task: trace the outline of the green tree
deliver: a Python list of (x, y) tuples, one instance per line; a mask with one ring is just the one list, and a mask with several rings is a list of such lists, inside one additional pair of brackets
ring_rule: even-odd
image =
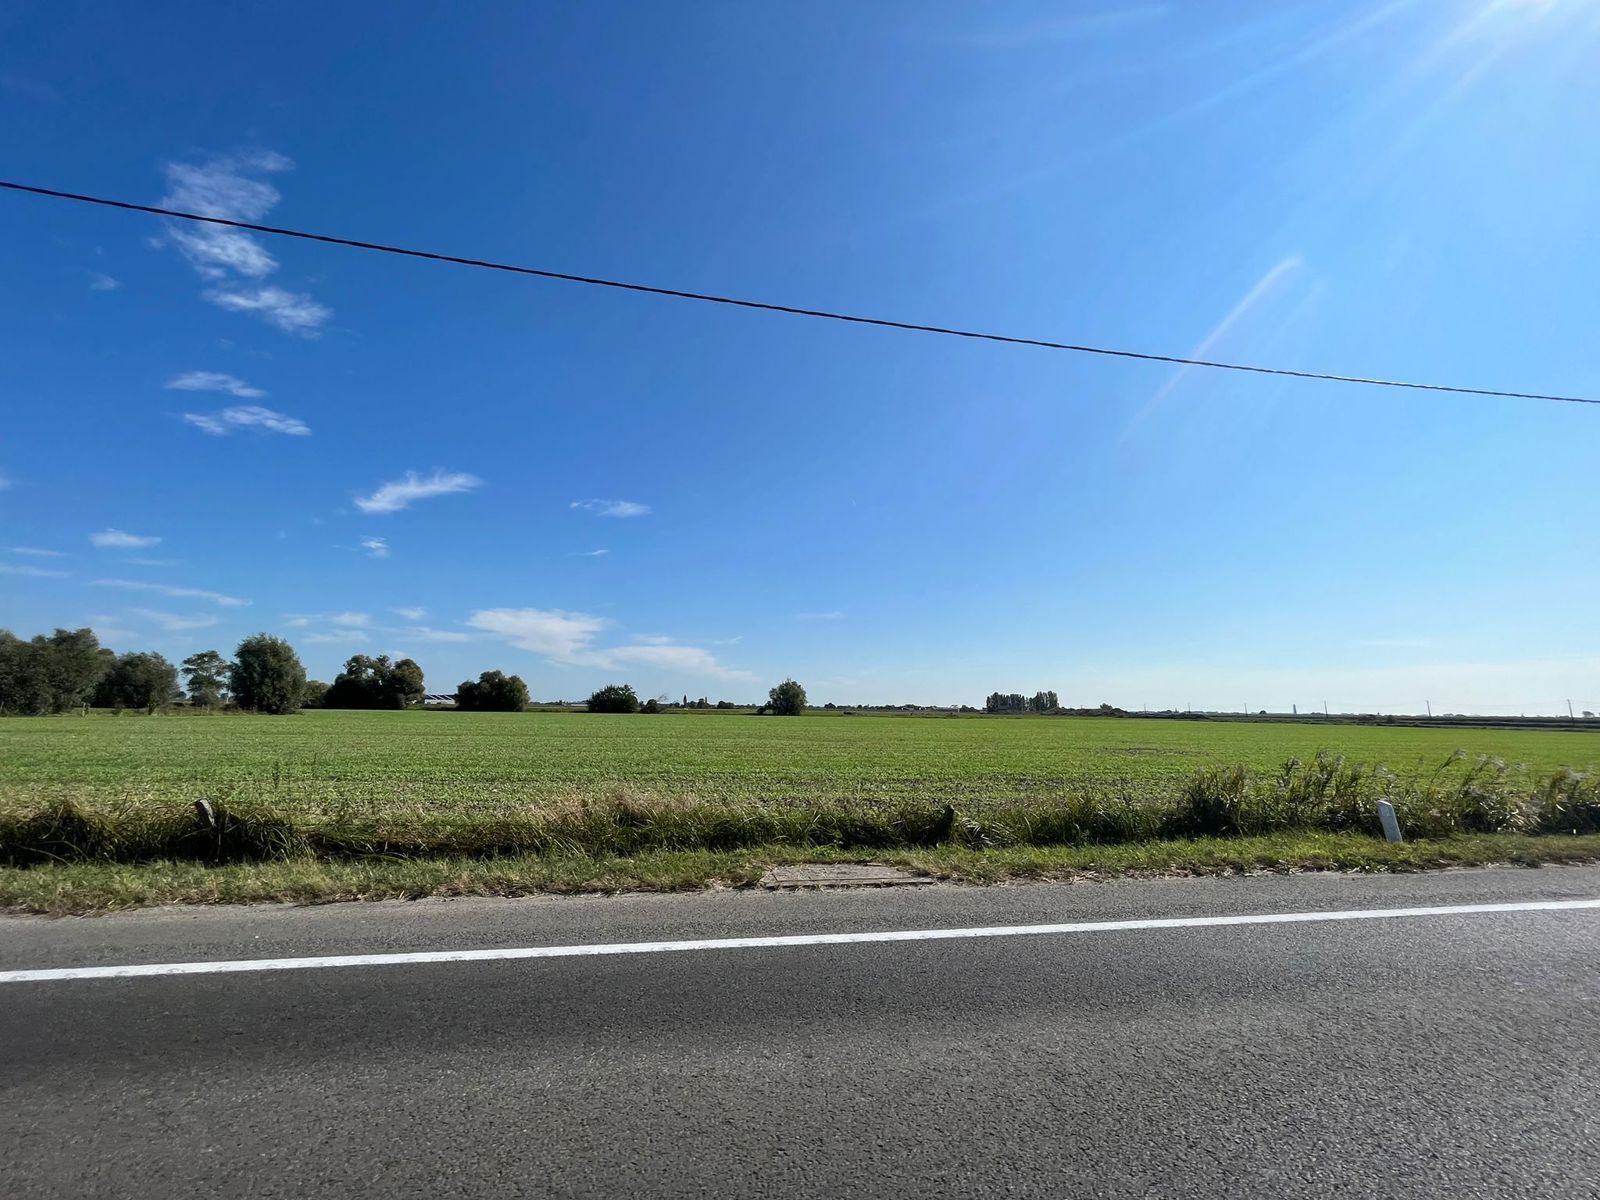
[(181, 671), (186, 681), (189, 698), (195, 706), (210, 709), (217, 707), (226, 697), (226, 684), (229, 667), (227, 660), (215, 649), (193, 654), (183, 660)]
[(627, 684), (612, 684), (597, 690), (588, 698), (588, 711), (598, 713), (637, 713), (640, 708), (640, 702), (633, 688)]
[(462, 681), (457, 690), (456, 708), (467, 711), (504, 711), (519, 712), (526, 708), (529, 701), (529, 693), (525, 682), (517, 675), (507, 676), (497, 670), (481, 672), (478, 681)]
[(142, 709), (151, 714), (168, 705), (180, 695), (176, 668), (161, 655), (153, 653), (127, 653), (118, 658), (104, 681), (104, 696), (110, 707)]
[(392, 665), (384, 681), (385, 707), (402, 708), (421, 703), (425, 692), (425, 677), (420, 665), (410, 658), (403, 658)]
[(63, 712), (89, 703), (97, 686), (115, 662), (115, 653), (101, 647), (92, 629), (83, 628), (73, 631), (57, 628), (50, 637), (36, 636), (31, 643), (35, 648), (49, 697), (47, 712)]
[(18, 638), (8, 631), (0, 630), (0, 712), (29, 715), (50, 712), (50, 689), (43, 667), (43, 656), (35, 644)]
[(322, 680), (307, 680), (303, 696), (303, 707), (312, 708), (321, 708), (326, 707), (326, 698), (331, 686)]
[(293, 648), (286, 640), (264, 633), (245, 638), (237, 648), (229, 674), (229, 686), (235, 701), (244, 709), (264, 714), (281, 715), (296, 712), (302, 704), (306, 682), (305, 670)]
[(788, 679), (769, 690), (768, 708), (774, 715), (799, 715), (803, 713), (807, 704), (806, 692), (802, 685), (792, 679)]
[(325, 707), (355, 709), (400, 709), (419, 702), (424, 694), (424, 677), (420, 665), (408, 658), (392, 663), (386, 655), (373, 658), (363, 655), (355, 655), (348, 659), (343, 670), (328, 689), (324, 702)]

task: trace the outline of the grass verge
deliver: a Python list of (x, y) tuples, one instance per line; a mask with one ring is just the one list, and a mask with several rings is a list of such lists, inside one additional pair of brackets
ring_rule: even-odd
[(1091, 846), (1021, 846), (981, 849), (952, 845), (909, 849), (849, 851), (816, 847), (772, 846), (728, 850), (652, 850), (629, 856), (545, 855), (332, 860), (302, 854), (270, 861), (211, 866), (181, 859), (137, 863), (87, 862), (0, 869), (0, 906), (14, 911), (60, 915), (90, 914), (172, 903), (320, 902), (477, 895), (490, 896), (684, 890), (756, 884), (766, 866), (794, 862), (872, 862), (900, 865), (953, 881), (990, 884), (1016, 880), (1065, 880), (1306, 870), (1409, 871), (1483, 865), (1600, 862), (1600, 835), (1466, 835), (1392, 845), (1361, 834), (1304, 832)]

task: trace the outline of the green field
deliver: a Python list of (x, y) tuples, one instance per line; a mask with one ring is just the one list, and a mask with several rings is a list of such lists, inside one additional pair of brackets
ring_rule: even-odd
[(1200, 766), (1242, 764), (1254, 774), (1275, 773), (1287, 759), (1327, 751), (1409, 776), (1430, 774), (1456, 751), (1498, 757), (1532, 775), (1600, 767), (1600, 734), (1589, 732), (1327, 726), (1086, 718), (971, 718), (819, 715), (785, 719), (726, 714), (607, 716), (576, 713), (478, 714), (414, 711), (395, 713), (307, 711), (287, 719), (226, 715), (52, 717), (0, 719), (0, 811), (59, 797), (108, 806), (243, 800), (372, 817), (405, 811), (460, 818), (525, 812), (545, 804), (604, 797), (618, 790), (668, 800), (795, 805), (902, 802), (982, 804), (1040, 801), (1086, 790), (1151, 799), (1172, 795)]
[[(872, 859), (970, 881), (1126, 873), (1334, 867), (1383, 871), (1468, 863), (1576, 861), (1600, 854), (1600, 733), (1451, 728), (1444, 729), (1091, 718), (844, 715), (769, 718), (723, 713), (606, 716), (566, 712), (505, 713), (308, 711), (291, 717), (184, 714), (0, 719), (0, 903), (42, 912), (83, 912), (177, 900), (319, 899), (753, 883), (770, 862)], [(1378, 828), (1377, 801), (1394, 803), (1409, 841), (1389, 846)]]

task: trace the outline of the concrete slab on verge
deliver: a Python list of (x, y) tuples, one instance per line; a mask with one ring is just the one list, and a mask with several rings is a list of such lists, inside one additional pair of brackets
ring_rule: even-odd
[(936, 882), (931, 877), (913, 874), (893, 866), (849, 864), (805, 864), (769, 867), (762, 880), (763, 885), (770, 889), (837, 887), (922, 885)]

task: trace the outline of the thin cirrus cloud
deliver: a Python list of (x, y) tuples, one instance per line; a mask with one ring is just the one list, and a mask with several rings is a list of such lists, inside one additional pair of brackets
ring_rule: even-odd
[(221, 392), (243, 399), (257, 399), (266, 396), (267, 392), (229, 374), (210, 371), (189, 371), (174, 377), (163, 386), (168, 390)]
[(590, 499), (570, 501), (569, 509), (587, 511), (599, 516), (625, 519), (649, 515), (652, 511), (650, 506), (630, 500), (616, 499)]
[(151, 535), (137, 535), (113, 528), (108, 528), (102, 531), (91, 534), (89, 540), (95, 547), (118, 549), (140, 549), (152, 547), (160, 543), (162, 537)]
[(88, 285), (90, 291), (105, 292), (121, 289), (122, 285), (120, 281), (106, 274), (99, 272), (91, 272)]
[(65, 557), (64, 553), (58, 550), (19, 546), (10, 548), (12, 554), (36, 557), (49, 557), (54, 558)]
[(576, 662), (590, 648), (595, 637), (609, 624), (604, 618), (565, 610), (517, 609), (501, 608), (474, 612), (466, 624), (474, 628), (503, 637), (513, 645), (560, 662)]
[(247, 313), (258, 316), (284, 331), (310, 337), (318, 336), (317, 329), (331, 317), (331, 311), (307, 295), (289, 292), (274, 285), (245, 291), (228, 291), (212, 288), (201, 294), (207, 301), (228, 311)]
[(343, 628), (359, 628), (369, 626), (371, 622), (371, 614), (352, 610), (343, 612), (303, 614), (284, 614), (284, 622), (288, 627), (303, 628), (315, 624), (329, 624)]
[(618, 647), (597, 652), (595, 664), (604, 666), (641, 665), (673, 670), (696, 675), (732, 680), (749, 680), (754, 678), (752, 672), (725, 667), (710, 652), (702, 648), (683, 645), (646, 644)]
[(126, 590), (147, 591), (174, 598), (203, 600), (225, 607), (246, 607), (251, 601), (203, 589), (168, 585), (144, 581), (120, 579), (100, 579), (91, 581), (93, 586), (116, 588)]
[(426, 610), (421, 607), (396, 607), (389, 610), (395, 614), (411, 622), (420, 622), (426, 615)]
[(441, 643), (460, 643), (473, 640), (476, 635), (462, 631), (434, 629), (426, 626), (414, 625), (398, 631), (401, 635), (418, 640)]
[[(253, 235), (245, 231), (221, 226), (173, 221), (168, 224), (167, 237), (201, 277), (213, 285), (202, 292), (202, 298), (224, 310), (252, 314), (284, 331), (313, 338), (333, 313), (311, 296), (260, 282), (278, 269), (278, 263)], [(277, 205), (282, 195), (264, 177), (293, 169), (291, 160), (275, 152), (258, 150), (215, 157), (201, 163), (167, 163), (164, 168), (168, 189), (161, 202), (166, 207), (226, 219), (259, 222)]]
[(595, 645), (596, 639), (610, 624), (605, 618), (568, 610), (519, 609), (504, 608), (475, 611), (466, 622), (470, 627), (502, 638), (514, 646), (533, 652), (561, 665), (595, 666), (610, 669), (634, 665), (646, 666), (729, 680), (752, 680), (751, 672), (726, 667), (704, 648), (678, 644), (660, 635), (639, 635), (631, 645), (607, 647)]
[(183, 632), (207, 628), (218, 624), (221, 619), (213, 615), (196, 615), (176, 614), (163, 611), (143, 608), (130, 608), (125, 612), (155, 626), (166, 632)]
[(25, 564), (0, 564), (0, 574), (22, 577), (37, 578), (64, 578), (69, 574), (62, 570), (38, 567)]
[(436, 471), (425, 477), (415, 472), (408, 472), (400, 479), (384, 483), (368, 495), (355, 497), (354, 502), (362, 512), (370, 514), (384, 514), (403, 510), (416, 501), (433, 497), (469, 491), (481, 486), (483, 481), (470, 473)]
[(361, 540), (360, 545), (371, 557), (380, 558), (390, 557), (391, 549), (384, 537), (370, 537)]
[(233, 406), (210, 414), (184, 413), (181, 419), (214, 436), (225, 436), (236, 430), (249, 430), (295, 436), (307, 436), (311, 431), (308, 426), (297, 418), (257, 405)]
[(307, 644), (347, 644), (364, 643), (368, 641), (368, 636), (364, 631), (357, 629), (342, 629), (336, 632), (315, 632), (303, 635), (299, 640)]

